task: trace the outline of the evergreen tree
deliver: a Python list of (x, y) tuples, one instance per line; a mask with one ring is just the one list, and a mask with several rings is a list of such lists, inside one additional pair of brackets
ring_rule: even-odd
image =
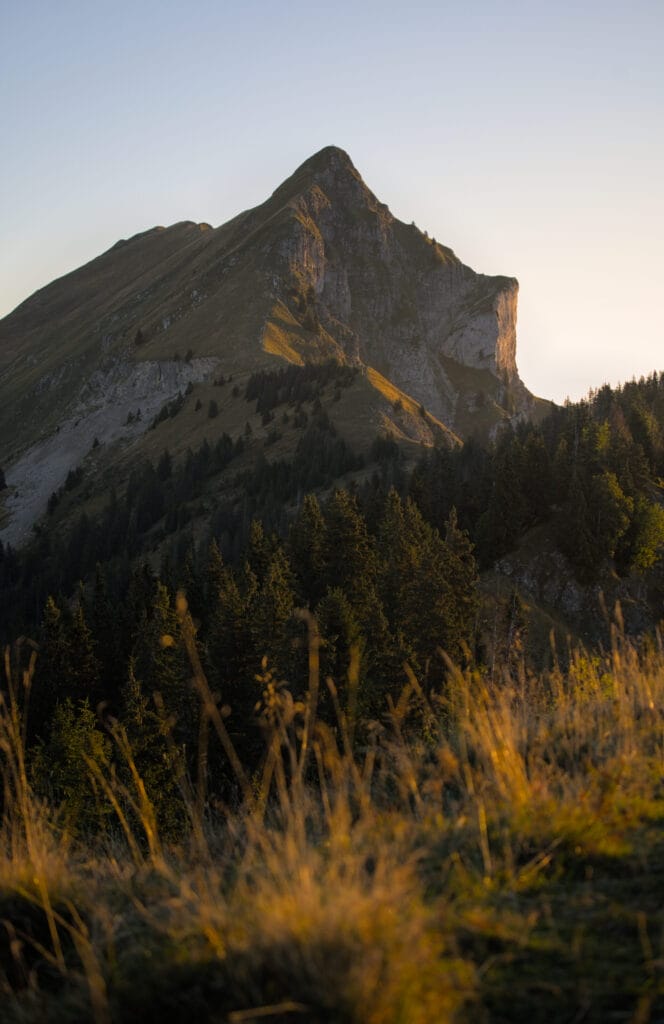
[(209, 678), (214, 690), (219, 694), (220, 704), (230, 710), (228, 729), (242, 763), (256, 758), (256, 752), (260, 747), (260, 737), (254, 711), (260, 692), (255, 677), (262, 656), (253, 649), (254, 630), (252, 613), (259, 589), (257, 579), (247, 563), (237, 573), (225, 566), (217, 592), (217, 599), (210, 617), (207, 633), (207, 655), (210, 668)]
[(531, 429), (523, 443), (521, 473), (521, 488), (525, 501), (525, 518), (528, 526), (546, 519), (553, 499), (553, 476), (548, 453), (541, 434), (538, 430)]
[[(360, 694), (350, 694), (348, 688), (348, 679), (352, 656), (356, 659), (358, 679), (365, 679), (367, 671), (366, 656), (366, 641), (354, 610), (342, 590), (335, 588), (329, 590), (316, 609), (321, 642), (320, 651), (321, 680), (332, 679), (337, 691), (341, 708), (346, 712), (357, 710), (366, 713), (367, 708), (360, 709), (356, 706)], [(324, 684), (319, 691), (319, 712), (331, 725), (337, 725), (335, 711), (328, 687)], [(354, 709), (349, 706), (354, 699), (356, 704)]]
[(591, 526), (598, 558), (603, 559), (614, 557), (619, 541), (629, 528), (634, 508), (633, 500), (624, 494), (614, 473), (606, 471), (592, 476), (589, 503), (589, 512), (591, 520)]
[(193, 754), (196, 748), (197, 736), (196, 730), (198, 706), (197, 698), (189, 681), (190, 669), (180, 636), (177, 618), (168, 590), (161, 583), (157, 583), (149, 612), (143, 616), (133, 652), (136, 674), (148, 694), (159, 694), (167, 715), (174, 719), (173, 735), (178, 745)]
[(395, 489), (391, 488), (384, 503), (383, 513), (378, 529), (378, 553), (380, 561), (379, 582), (379, 592), (388, 620), (393, 628), (402, 614), (408, 575), (411, 571), (415, 555), (414, 542), (410, 543), (406, 533), (406, 526), (402, 502)]
[(552, 496), (554, 504), (562, 504), (567, 498), (571, 481), (573, 477), (572, 462), (567, 438), (562, 437), (557, 444), (552, 465)]
[(65, 701), (67, 694), (66, 690), (71, 662), (71, 656), (65, 623), (61, 609), (53, 597), (48, 596), (41, 623), (39, 653), (33, 684), (30, 711), (28, 723), (31, 735), (47, 736), (54, 710), (58, 701)]
[(294, 632), (293, 613), (295, 602), (293, 574), (285, 552), (280, 546), (272, 556), (266, 570), (262, 583), (256, 590), (248, 609), (249, 635), (250, 648), (255, 662), (254, 674), (258, 672), (261, 658), (266, 655), (270, 664), (280, 674), (288, 673), (290, 665), (290, 650)]
[(445, 617), (445, 649), (454, 660), (461, 660), (464, 656), (464, 652), (472, 648), (479, 602), (478, 586), (479, 580), (477, 565), (473, 552), (473, 546), (467, 533), (459, 528), (457, 518), (456, 509), (452, 508), (445, 525), (445, 533), (443, 559), (443, 568), (449, 597)]
[(521, 485), (523, 473), (521, 443), (510, 433), (504, 436), (494, 454), (492, 469), (492, 487), (487, 510), (479, 519), (477, 531), (477, 545), (482, 565), (489, 566), (512, 548), (522, 532), (527, 519), (527, 508)]
[(33, 686), (29, 727), (32, 735), (45, 735), (50, 725), (50, 720), (56, 705), (69, 699), (75, 703), (88, 698), (95, 707), (100, 698), (100, 665), (95, 655), (94, 640), (86, 622), (82, 604), (78, 605), (72, 614), (63, 612), (51, 595), (46, 602), (42, 624), (40, 650)]
[(168, 450), (164, 450), (158, 462), (156, 473), (159, 481), (163, 482), (171, 478), (173, 467), (173, 460), (172, 456)]
[(642, 573), (653, 567), (664, 555), (664, 509), (641, 495), (636, 499), (630, 526), (619, 542), (619, 554), (622, 567), (627, 570)]
[(296, 577), (298, 596), (301, 603), (314, 607), (325, 592), (325, 522), (317, 499), (314, 494), (306, 494), (302, 507), (289, 532), (288, 548), (290, 560)]
[(360, 681), (359, 701), (372, 716), (385, 712), (385, 694), (402, 684), (394, 644), (378, 591), (378, 560), (372, 539), (354, 496), (343, 490), (337, 490), (325, 509), (325, 529), (323, 549), (324, 579), (327, 586), (326, 592), (341, 591), (353, 612), (365, 643), (365, 653)]
[(574, 568), (578, 579), (582, 582), (588, 582), (594, 579), (598, 569), (596, 547), (592, 532), (591, 515), (585, 491), (576, 472), (571, 481), (567, 500), (557, 521), (557, 534), (558, 546), (566, 554)]
[[(162, 834), (168, 836), (176, 836), (183, 825), (184, 816), (178, 783), (185, 769), (183, 757), (171, 735), (172, 727), (163, 706), (146, 696), (144, 688), (135, 671), (135, 661), (132, 657), (129, 663), (127, 677), (122, 689), (122, 705), (121, 724), (125, 731), (131, 754), (149, 799), (155, 810), (158, 825)], [(122, 778), (129, 791), (133, 792), (135, 784), (128, 764), (122, 763), (120, 769)]]
[(262, 584), (266, 577), (277, 543), (274, 537), (267, 537), (261, 520), (253, 518), (251, 522), (249, 532), (249, 537), (246, 555), (246, 559), (259, 584)]
[(98, 562), (95, 571), (95, 581), (92, 599), (88, 608), (88, 617), (94, 641), (94, 652), (99, 663), (99, 679), (101, 696), (115, 704), (123, 681), (122, 648), (120, 634), (120, 619), (117, 609), (109, 596), (106, 570)]
[(205, 603), (207, 609), (213, 607), (217, 600), (220, 587), (223, 585), (225, 567), (223, 557), (217, 541), (213, 538), (209, 546), (207, 561), (204, 574), (204, 585)]
[(67, 630), (68, 656), (69, 657), (67, 695), (76, 700), (89, 699), (94, 706), (101, 697), (100, 684), (101, 667), (96, 655), (96, 643), (85, 618), (84, 608), (81, 600), (74, 610)]
[(193, 544), (188, 546), (180, 581), (180, 585), (187, 597), (188, 605), (192, 615), (199, 621), (204, 612), (206, 605), (206, 598), (204, 574), (198, 572)]
[(336, 490), (325, 510), (325, 531), (323, 552), (324, 578), (328, 587), (343, 590), (353, 606), (357, 608), (361, 618), (365, 619), (370, 606), (374, 605), (377, 564), (372, 542), (354, 496), (345, 490)]
[(96, 717), (87, 700), (74, 702), (68, 697), (56, 705), (47, 742), (38, 744), (33, 753), (31, 768), (32, 781), (37, 792), (61, 808), (69, 831), (97, 831), (107, 809), (99, 800), (86, 763), (87, 759), (105, 767), (110, 757), (110, 742), (97, 727)]

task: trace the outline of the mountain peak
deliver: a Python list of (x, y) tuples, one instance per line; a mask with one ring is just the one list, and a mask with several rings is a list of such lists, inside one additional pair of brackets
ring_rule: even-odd
[[(189, 221), (134, 236), (38, 292), (0, 322), (0, 464), (8, 464), (22, 496), (35, 475), (28, 460), (24, 479), (17, 468), (17, 452), (30, 450), (41, 459), (42, 442), (61, 452), (67, 436), (76, 436), (82, 457), (88, 437), (98, 436), (101, 444), (132, 436), (191, 383), (211, 388), (208, 377), (250, 374), (280, 359), (302, 364), (331, 360), (363, 367), (385, 382), (379, 389), (390, 407), (385, 414), (398, 432), (405, 395), (461, 436), (491, 430), (499, 422), (518, 413), (526, 416), (534, 403), (517, 375), (516, 358), (517, 283), (513, 279), (476, 274), (443, 245), (393, 216), (367, 186), (345, 150), (328, 145), (307, 158), (267, 201), (213, 230)], [(45, 504), (56, 483), (46, 476), (34, 502)], [(85, 413), (90, 428), (78, 429)]]
[(360, 174), (355, 167), (348, 153), (338, 147), (331, 145), (325, 147), (309, 157), (272, 194), (278, 198), (289, 198), (308, 189), (314, 184), (323, 184), (328, 187), (346, 183), (358, 184), (366, 188)]
[(328, 145), (306, 159), (298, 170), (310, 169), (311, 171), (319, 173), (329, 171), (336, 172), (345, 170), (357, 175), (358, 173), (348, 153), (342, 149), (333, 145)]

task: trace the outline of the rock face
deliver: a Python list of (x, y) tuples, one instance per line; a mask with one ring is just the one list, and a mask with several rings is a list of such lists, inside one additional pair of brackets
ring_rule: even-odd
[(45, 510), (50, 495), (64, 485), (68, 473), (82, 462), (95, 442), (107, 445), (117, 441), (128, 442), (144, 432), (164, 403), (183, 393), (187, 387), (209, 375), (217, 361), (209, 359), (194, 359), (189, 362), (143, 362), (137, 365), (119, 361), (107, 372), (95, 371), (84, 386), (72, 414), (59, 424), (57, 431), (31, 445), (11, 467), (7, 474), (7, 484), (10, 489), (5, 505), (11, 519), (0, 535), (3, 543), (19, 548), (29, 539), (32, 525)]
[[(188, 222), (154, 229), (119, 242), (98, 258), (37, 292), (0, 322), (0, 461), (16, 494), (27, 490), (46, 451), (65, 474), (92, 438), (66, 446), (61, 443), (72, 423), (88, 425), (102, 443), (118, 439), (126, 402), (140, 393), (146, 409), (162, 404), (188, 382), (205, 380), (218, 373), (240, 376), (282, 360), (301, 363), (333, 359), (364, 367), (370, 388), (380, 383), (381, 400), (400, 409), (403, 403), (386, 397), (395, 387), (460, 436), (488, 432), (510, 416), (528, 414), (535, 401), (520, 381), (515, 363), (517, 283), (513, 278), (483, 276), (463, 264), (451, 250), (394, 217), (367, 187), (345, 152), (330, 146), (309, 159), (262, 204), (217, 228)], [(71, 459), (54, 459), (53, 451), (71, 450)], [(36, 496), (29, 507), (38, 514)]]
[(520, 396), (517, 405), (527, 406), (527, 393), (519, 380), (515, 359), (518, 282), (513, 278), (480, 276), (462, 263), (450, 249), (394, 218), (367, 188), (346, 153), (331, 146), (310, 159), (273, 195), (271, 203), (282, 202), (292, 210), (291, 232), (275, 252), (281, 300), (295, 319), (305, 315), (312, 326), (318, 323), (343, 350), (346, 356), (373, 366), (457, 430), (456, 409), (460, 391), (445, 366), (446, 359), (493, 376), (497, 392), (511, 388)]

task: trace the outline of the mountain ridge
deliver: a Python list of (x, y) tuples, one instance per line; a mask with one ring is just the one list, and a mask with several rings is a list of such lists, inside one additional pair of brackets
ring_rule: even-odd
[[(368, 188), (346, 151), (330, 145), (305, 160), (264, 202), (217, 227), (191, 221), (150, 229), (120, 241), (94, 259), (37, 291), (0, 322), (0, 461), (14, 490), (5, 504), (11, 514), (31, 478), (39, 452), (58, 448), (57, 439), (94, 429), (99, 444), (139, 444), (147, 422), (118, 423), (117, 408), (130, 411), (133, 395), (141, 400), (146, 419), (185, 388), (208, 388), (215, 375), (242, 378), (279, 360), (303, 364), (331, 360), (364, 368), (360, 401), (371, 409), (360, 431), (387, 431), (406, 444), (434, 443), (431, 429), (450, 443), (473, 432), (486, 433), (512, 417), (535, 414), (538, 404), (521, 382), (515, 363), (517, 280), (476, 274), (448, 248), (395, 218)], [(429, 413), (431, 419), (423, 437), (420, 423), (391, 406), (404, 403), (399, 394)], [(115, 396), (116, 410), (100, 417), (106, 394)], [(30, 506), (43, 511), (48, 493)], [(63, 460), (62, 473), (74, 467)], [(82, 444), (72, 445), (80, 459)]]

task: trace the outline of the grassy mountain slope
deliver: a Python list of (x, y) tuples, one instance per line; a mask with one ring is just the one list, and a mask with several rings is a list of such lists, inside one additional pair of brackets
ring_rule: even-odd
[[(12, 489), (4, 510), (15, 527), (4, 539), (21, 543), (52, 492), (81, 461), (95, 439), (109, 450), (119, 442), (133, 443), (162, 407), (191, 385), (208, 385), (215, 377), (244, 376), (280, 361), (305, 364), (334, 360), (367, 368), (366, 379), (373, 388), (357, 398), (362, 405), (345, 420), (361, 431), (354, 441), (360, 449), (372, 441), (362, 431), (380, 424), (399, 439), (429, 443), (433, 435), (407, 410), (422, 405), (453, 433), (487, 432), (510, 416), (535, 414), (537, 405), (518, 378), (515, 361), (516, 281), (477, 275), (450, 251), (419, 231), (396, 220), (367, 187), (344, 152), (330, 146), (308, 160), (262, 204), (217, 228), (188, 222), (151, 230), (121, 241), (95, 260), (38, 291), (0, 322), (0, 460)], [(385, 392), (391, 392), (398, 416), (386, 412)], [(187, 446), (173, 437), (175, 455)]]

